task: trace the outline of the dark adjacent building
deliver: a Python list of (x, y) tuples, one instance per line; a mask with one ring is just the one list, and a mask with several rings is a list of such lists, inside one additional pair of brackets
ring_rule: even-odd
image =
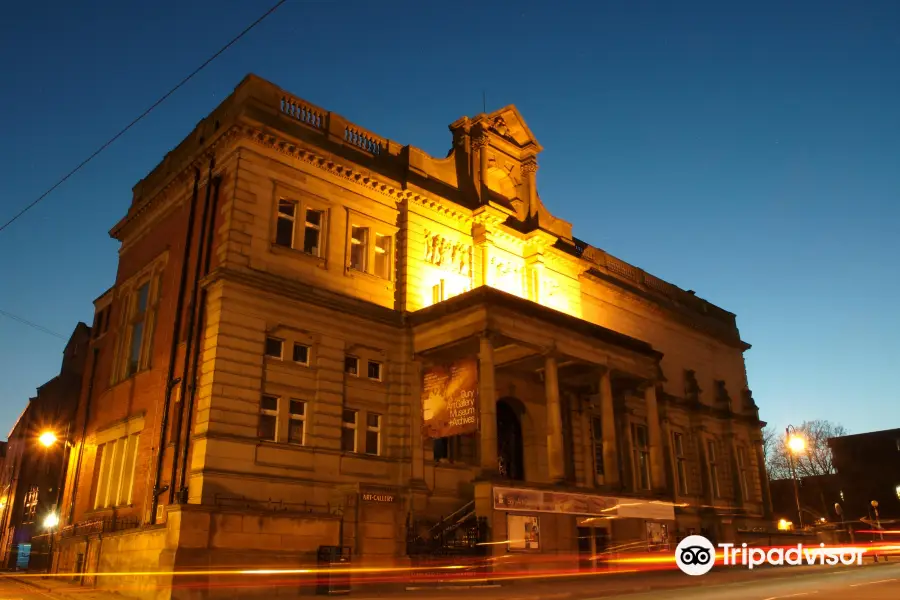
[[(799, 478), (797, 493), (802, 511), (802, 525), (807, 526), (820, 523), (823, 518), (828, 522), (839, 520), (834, 504), (840, 502), (841, 485), (837, 475), (832, 474)], [(798, 518), (797, 500), (792, 479), (780, 479), (769, 482), (773, 509), (773, 517), (777, 520), (784, 520), (792, 522), (795, 528), (799, 528), (801, 524)]]
[[(91, 328), (79, 322), (65, 347), (60, 374), (38, 388), (36, 396), (31, 398), (9, 435), (0, 476), (0, 564), (6, 568), (20, 570), (34, 567), (39, 552), (32, 554), (32, 540), (37, 536), (46, 533), (45, 521), (49, 515), (56, 514), (55, 506), (59, 500), (59, 488), (68, 455), (69, 424), (74, 420), (91, 332)], [(41, 444), (40, 437), (43, 432), (53, 433), (56, 439), (44, 439), (49, 445)]]
[(833, 461), (840, 484), (841, 503), (846, 519), (851, 520), (875, 518), (872, 501), (876, 501), (880, 520), (900, 519), (900, 428), (832, 438), (828, 441), (833, 453)]

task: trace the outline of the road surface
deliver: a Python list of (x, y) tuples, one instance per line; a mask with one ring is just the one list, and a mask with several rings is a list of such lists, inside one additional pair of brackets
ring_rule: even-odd
[[(776, 571), (747, 573), (721, 572), (693, 578), (679, 573), (657, 576), (640, 575), (625, 583), (599, 580), (579, 582), (556, 582), (539, 581), (494, 587), (447, 590), (425, 590), (380, 594), (367, 593), (365, 589), (356, 590), (345, 598), (352, 600), (602, 600), (615, 599), (640, 600), (850, 600), (900, 600), (900, 561), (890, 563), (863, 567), (807, 569), (800, 568), (791, 575), (791, 567), (780, 568)], [(43, 589), (0, 575), (0, 600), (124, 600), (121, 596), (59, 582), (57, 589)], [(231, 598), (240, 598), (242, 594), (233, 589)], [(315, 598), (308, 588), (302, 597)], [(642, 585), (646, 589), (652, 585), (651, 591), (640, 591)], [(42, 580), (34, 580), (39, 585), (46, 586)]]

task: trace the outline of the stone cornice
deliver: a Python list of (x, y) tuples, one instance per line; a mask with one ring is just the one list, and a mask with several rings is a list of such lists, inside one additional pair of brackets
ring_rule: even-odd
[(312, 149), (300, 143), (253, 126), (246, 125), (239, 128), (241, 136), (261, 146), (272, 149), (282, 154), (307, 163), (333, 175), (390, 198), (398, 203), (405, 202), (413, 203), (433, 212), (455, 219), (464, 223), (472, 221), (472, 212), (457, 205), (450, 205), (426, 194), (405, 188), (403, 183), (379, 179), (367, 170), (343, 164), (336, 158)]
[(164, 200), (170, 197), (183, 186), (190, 183), (196, 169), (200, 169), (202, 174), (205, 168), (208, 168), (209, 160), (215, 156), (216, 151), (239, 136), (239, 126), (232, 126), (210, 142), (199, 151), (165, 182), (157, 190), (153, 191), (137, 204), (130, 207), (128, 213), (109, 232), (110, 237), (121, 241), (130, 226), (144, 214)]
[(718, 327), (706, 325), (688, 317), (682, 313), (666, 306), (661, 302), (650, 299), (628, 289), (616, 278), (599, 277), (596, 273), (590, 273), (592, 265), (583, 272), (582, 276), (601, 284), (612, 284), (606, 287), (616, 296), (630, 302), (635, 302), (641, 306), (661, 316), (672, 319), (682, 325), (711, 337), (731, 347), (745, 349), (746, 343), (742, 342), (737, 336), (729, 336), (722, 333)]

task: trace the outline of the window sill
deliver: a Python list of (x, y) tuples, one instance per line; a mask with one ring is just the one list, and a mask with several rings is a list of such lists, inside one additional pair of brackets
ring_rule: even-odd
[(345, 276), (352, 278), (358, 278), (368, 280), (377, 283), (385, 284), (385, 286), (389, 288), (393, 286), (393, 281), (365, 271), (361, 271), (349, 266), (345, 268)]
[(317, 256), (300, 250), (279, 245), (271, 242), (270, 249), (271, 253), (292, 257), (309, 262), (323, 269), (327, 269), (327, 259), (321, 256)]

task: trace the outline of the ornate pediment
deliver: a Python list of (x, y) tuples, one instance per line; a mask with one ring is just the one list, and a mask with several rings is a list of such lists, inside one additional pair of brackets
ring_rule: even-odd
[(509, 105), (484, 117), (486, 122), (483, 126), (489, 131), (523, 149), (530, 148), (536, 153), (540, 152), (542, 148), (525, 122), (515, 105)]

